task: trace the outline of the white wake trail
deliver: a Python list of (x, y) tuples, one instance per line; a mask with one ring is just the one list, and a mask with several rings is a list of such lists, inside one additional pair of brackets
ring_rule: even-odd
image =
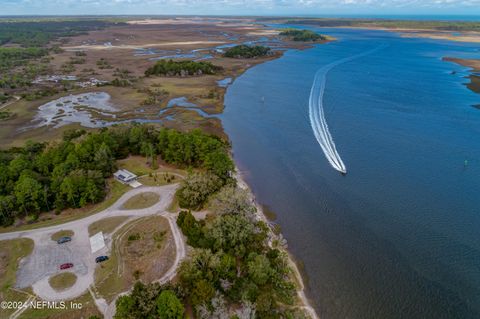
[(309, 113), (310, 123), (314, 134), (328, 161), (333, 168), (342, 173), (347, 173), (346, 167), (336, 149), (335, 144), (329, 130), (325, 117), (323, 105), (323, 100), (326, 84), (327, 75), (330, 70), (339, 65), (346, 63), (375, 52), (386, 47), (386, 45), (382, 45), (374, 49), (352, 56), (335, 61), (321, 68), (316, 72), (310, 94), (309, 103)]

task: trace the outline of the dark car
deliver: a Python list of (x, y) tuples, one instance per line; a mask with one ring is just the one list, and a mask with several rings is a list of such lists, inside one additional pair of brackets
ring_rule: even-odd
[(109, 257), (107, 256), (98, 256), (99, 257), (96, 257), (95, 261), (97, 262), (95, 263), (100, 263), (109, 259)]
[(70, 242), (72, 240), (71, 237), (64, 236), (66, 237), (62, 237), (59, 239), (57, 241), (58, 244), (62, 244), (68, 242)]
[(61, 270), (72, 268), (74, 266), (73, 263), (65, 263), (60, 265), (60, 269), (63, 269)]

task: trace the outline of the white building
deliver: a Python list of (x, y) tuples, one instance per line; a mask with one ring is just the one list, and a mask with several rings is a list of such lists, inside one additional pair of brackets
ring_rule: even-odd
[(124, 169), (121, 169), (114, 173), (114, 177), (119, 181), (125, 184), (129, 184), (135, 181), (136, 181), (137, 177), (138, 176), (129, 171)]

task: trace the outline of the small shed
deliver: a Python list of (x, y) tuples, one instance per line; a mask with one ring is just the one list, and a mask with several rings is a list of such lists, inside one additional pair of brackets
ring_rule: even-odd
[(128, 184), (137, 180), (138, 176), (133, 173), (129, 171), (124, 169), (121, 169), (114, 173), (114, 177), (119, 181), (125, 184)]

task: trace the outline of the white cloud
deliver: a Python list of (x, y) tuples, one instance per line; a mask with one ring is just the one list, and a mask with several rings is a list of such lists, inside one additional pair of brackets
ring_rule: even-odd
[[(183, 13), (196, 13), (203, 14), (214, 13), (243, 14), (247, 13), (256, 14), (296, 13), (315, 14), (321, 14), (326, 9), (340, 13), (345, 12), (385, 10), (394, 13), (400, 10), (414, 14), (419, 7), (425, 10), (439, 11), (451, 9), (455, 12), (462, 12), (480, 15), (480, 0), (215, 0), (77, 0), (0, 0), (0, 15), (9, 13), (26, 14), (40, 13), (44, 14), (87, 13), (96, 13), (100, 14), (113, 13), (127, 14), (132, 13), (158, 14), (165, 13), (174, 13), (179, 10)], [(100, 11), (91, 12), (95, 9)]]

